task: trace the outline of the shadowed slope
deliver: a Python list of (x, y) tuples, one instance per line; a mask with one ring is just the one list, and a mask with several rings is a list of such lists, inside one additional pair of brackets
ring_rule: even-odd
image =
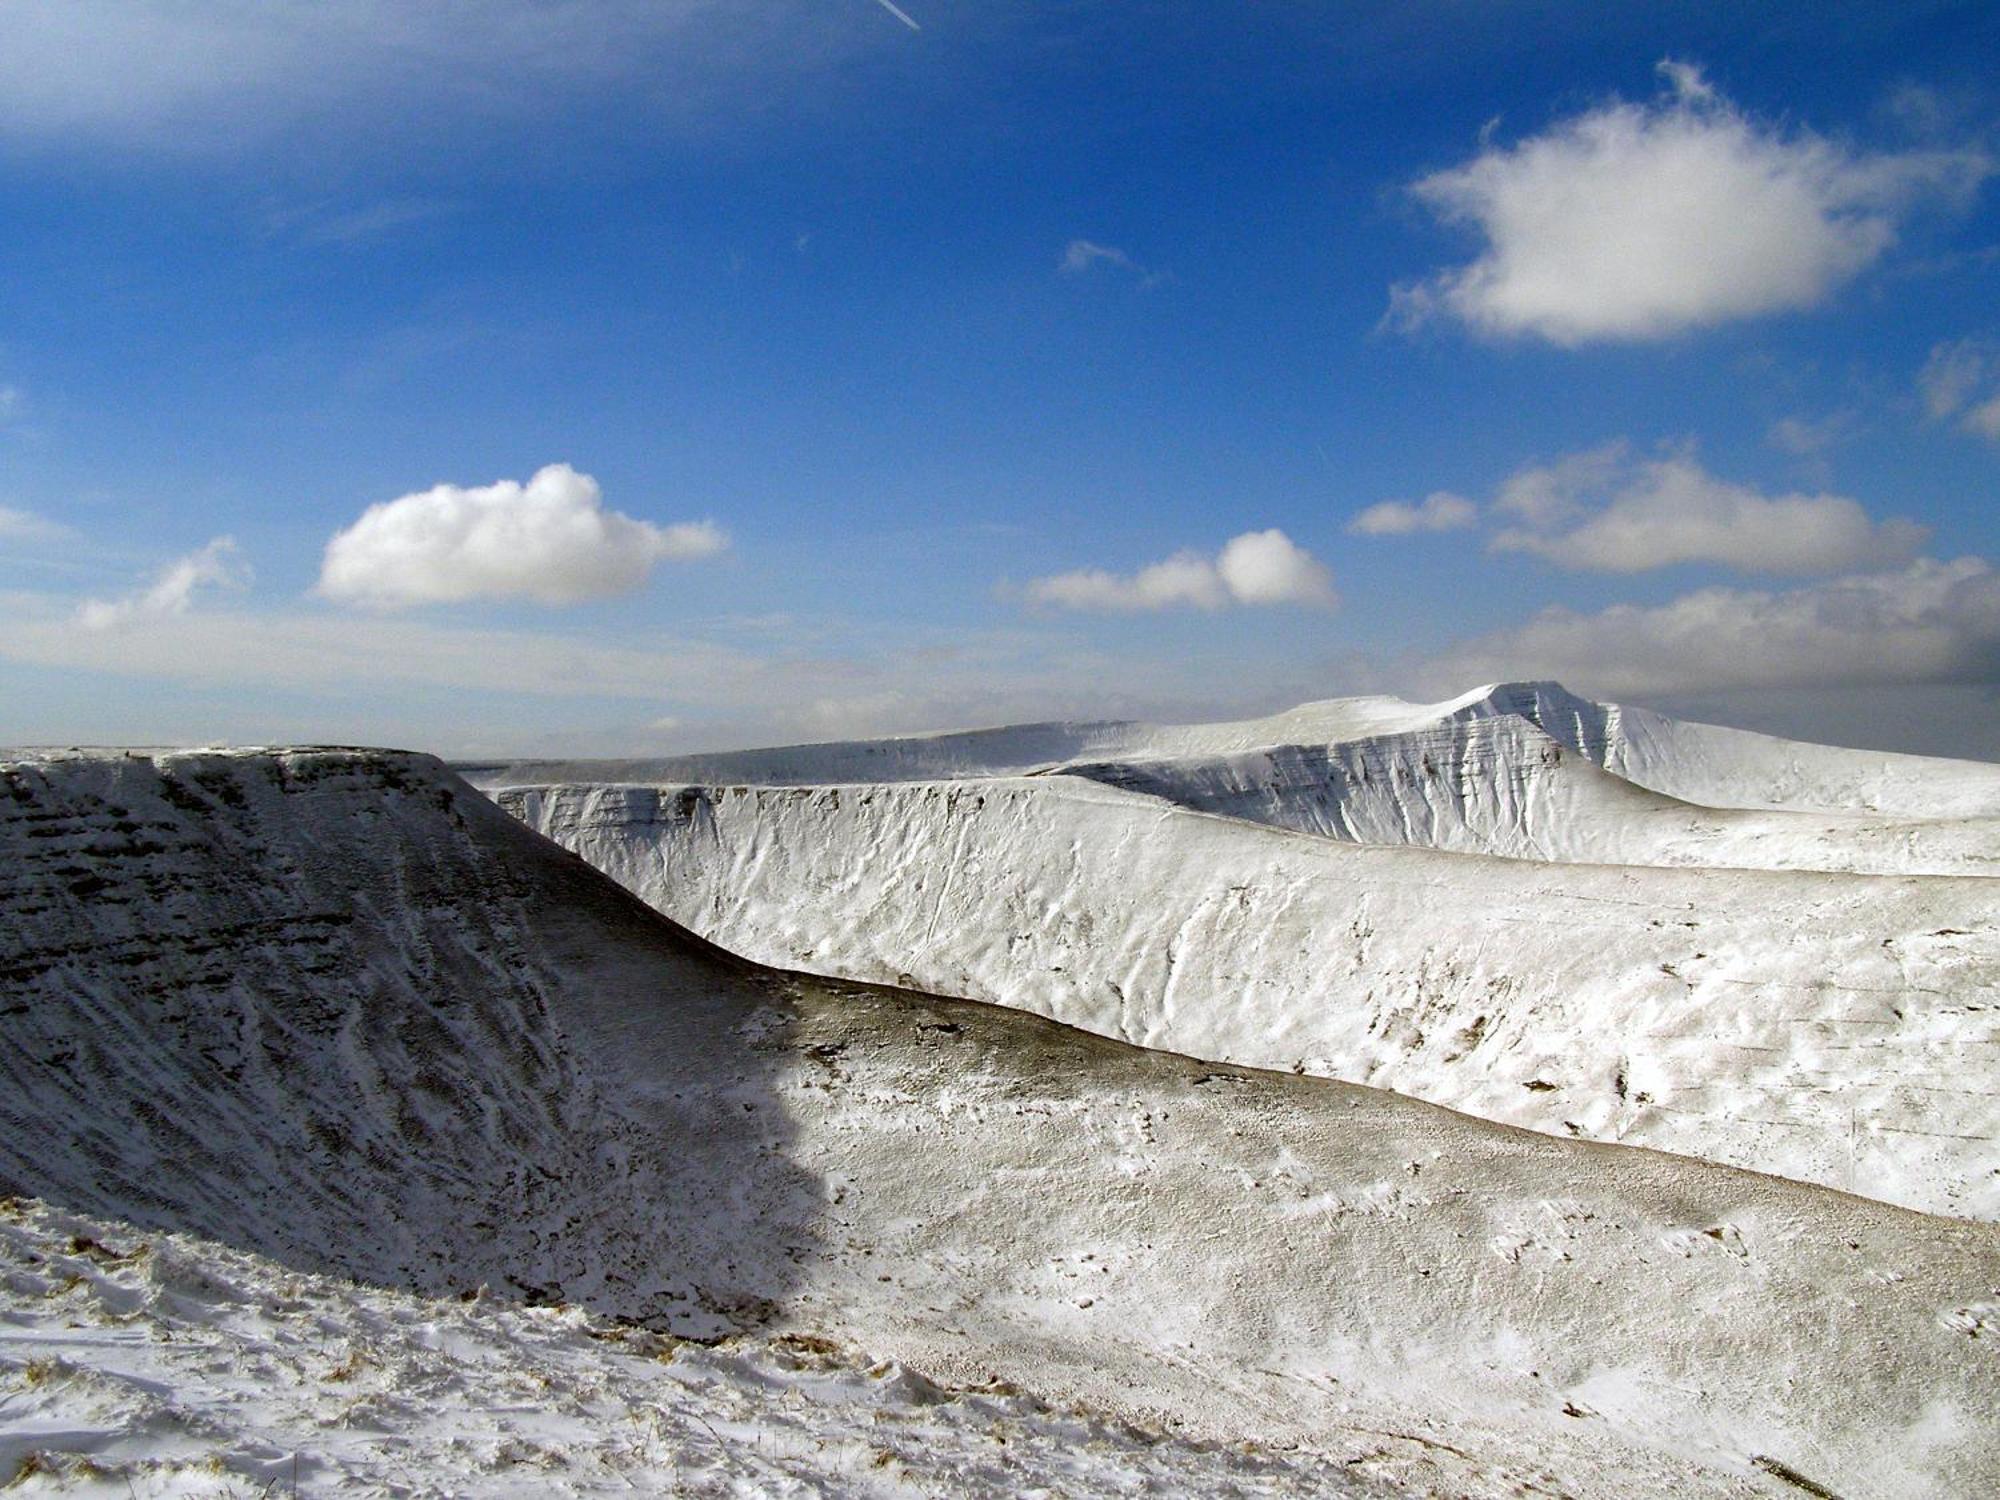
[[(536, 1296), (593, 1295), (608, 1311), (708, 1327), (735, 1292), (687, 1277), (806, 1184), (773, 1152), (751, 1203), (722, 1201), (711, 1176), (635, 1146), (636, 1126), (578, 1057), (564, 1008), (585, 985), (666, 1011), (691, 1046), (720, 1048), (734, 1014), (715, 1009), (718, 974), (737, 992), (755, 989), (740, 971), (514, 824), (426, 757), (334, 749), (269, 753), (83, 758), (0, 767), (0, 1026), (0, 1187), (146, 1223), (196, 1230), (301, 1264), (433, 1292), (490, 1282)], [(762, 1083), (746, 1070), (735, 1085), (754, 1108)]]

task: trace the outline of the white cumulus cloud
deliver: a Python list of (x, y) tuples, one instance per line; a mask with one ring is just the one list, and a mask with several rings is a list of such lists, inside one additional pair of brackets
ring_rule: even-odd
[(148, 587), (117, 600), (86, 600), (77, 611), (77, 621), (88, 630), (103, 631), (170, 618), (188, 612), (201, 588), (240, 588), (248, 582), (248, 568), (240, 560), (234, 540), (226, 536), (215, 538), (200, 549), (168, 564)]
[(1228, 597), (1212, 561), (1192, 551), (1184, 551), (1127, 577), (1099, 569), (1076, 570), (1032, 580), (1022, 592), (1030, 603), (1074, 609), (1116, 611), (1137, 611), (1189, 606), (1212, 610), (1224, 607)]
[(511, 480), (470, 488), (446, 484), (375, 505), (327, 544), (317, 591), (329, 599), (376, 608), (476, 600), (527, 600), (546, 605), (564, 605), (623, 594), (641, 586), (659, 561), (704, 558), (728, 546), (723, 533), (708, 521), (661, 526), (604, 509), (597, 481), (563, 463), (538, 470), (525, 485)]
[(1968, 339), (1935, 345), (1918, 380), (1930, 417), (1940, 420), (1956, 417), (1964, 429), (2000, 442), (2000, 351), (1984, 340)]
[(1216, 571), (1231, 596), (1239, 603), (1250, 605), (1301, 604), (1330, 608), (1336, 601), (1329, 570), (1278, 529), (1240, 534), (1226, 543), (1216, 562)]
[(1129, 612), (1185, 607), (1216, 611), (1233, 604), (1261, 606), (1291, 604), (1331, 609), (1338, 601), (1328, 569), (1276, 528), (1244, 533), (1230, 540), (1213, 560), (1189, 549), (1127, 576), (1096, 569), (1078, 570), (1032, 580), (1019, 592), (1031, 604), (1072, 609)]
[(1358, 513), (1349, 523), (1347, 529), (1350, 533), (1369, 536), (1397, 536), (1418, 533), (1434, 533), (1467, 528), (1476, 524), (1478, 511), (1474, 502), (1449, 492), (1437, 491), (1414, 503), (1394, 500), (1377, 503)]
[(1475, 228), (1487, 243), (1474, 262), (1395, 289), (1391, 316), (1411, 324), (1442, 312), (1490, 335), (1534, 335), (1566, 347), (1602, 340), (1644, 340), (1735, 319), (1810, 307), (1878, 259), (1896, 239), (1899, 221), (1921, 197), (1968, 193), (1995, 169), (1991, 157), (1974, 149), (1863, 153), (1803, 130), (1785, 131), (1756, 122), (1719, 95), (1692, 65), (1669, 61), (1659, 65), (1669, 90), (1651, 103), (1610, 102), (1509, 146), (1489, 145), (1469, 162), (1419, 179), (1411, 191), (1444, 221)]
[(1685, 453), (1635, 460), (1623, 443), (1614, 443), (1517, 472), (1502, 487), (1493, 509), (1517, 522), (1491, 537), (1490, 551), (1531, 553), (1570, 569), (1628, 573), (1691, 562), (1708, 562), (1746, 570), (1785, 574), (1815, 574), (1894, 566), (1914, 556), (1929, 530), (1905, 518), (1874, 522), (1858, 502), (1838, 495), (1790, 493), (1768, 496), (1751, 487), (1717, 478)]
[(1949, 562), (1921, 559), (1898, 571), (1842, 577), (1775, 592), (1708, 587), (1657, 606), (1620, 605), (1591, 613), (1551, 607), (1525, 623), (1468, 641), (1425, 664), (1420, 680), (1438, 691), (1454, 691), (1465, 683), (1527, 677), (1554, 677), (1583, 691), (1633, 698), (1749, 688), (1833, 687), (1872, 684), (1991, 684), (2000, 679), (2000, 576), (1984, 558), (1968, 557)]

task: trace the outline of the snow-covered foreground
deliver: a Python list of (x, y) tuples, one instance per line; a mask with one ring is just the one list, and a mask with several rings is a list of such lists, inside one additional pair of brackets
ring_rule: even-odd
[[(209, 1453), (253, 1486), (361, 1463), (342, 1417), (415, 1439), (391, 1453), (415, 1493), (483, 1490), (487, 1440), (540, 1444), (634, 1404), (699, 1405), (613, 1373), (605, 1407), (586, 1400), (579, 1325), (623, 1318), (675, 1335), (753, 1336), (712, 1381), (726, 1415), (688, 1465), (775, 1461), (838, 1493), (860, 1454), (837, 1440), (810, 1455), (792, 1433), (836, 1433), (870, 1402), (866, 1371), (829, 1371), (822, 1385), (767, 1374), (785, 1335), (825, 1340), (963, 1392), (1005, 1381), (1055, 1408), (1284, 1455), (1290, 1473), (1144, 1444), (1054, 1491), (1086, 1490), (1165, 1454), (1174, 1493), (1256, 1481), (1339, 1493), (1335, 1479), (1451, 1496), (1799, 1493), (1985, 1495), (2000, 1481), (2000, 1231), (1672, 1156), (1518, 1132), (1375, 1090), (1152, 1053), (1012, 1010), (760, 971), (704, 947), (420, 757), (327, 751), (36, 762), (0, 771), (0, 1189), (45, 1200), (6, 1239), (27, 1256), (78, 1232), (109, 1247), (8, 1265), (5, 1333), (41, 1340), (0, 1403), (0, 1442), (47, 1449), (52, 1428), (101, 1434), (116, 1463), (188, 1458), (175, 1407), (218, 1412)], [(297, 1317), (326, 1347), (232, 1349), (176, 1367), (117, 1365), (184, 1317), (260, 1341), (259, 1320)], [(558, 1371), (502, 1409), (473, 1376), (480, 1336), (501, 1342), (494, 1366)], [(355, 1410), (349, 1328), (413, 1382)], [(270, 1265), (173, 1245), (162, 1272), (117, 1257), (160, 1229), (201, 1233)], [(285, 1415), (288, 1369), (321, 1371), (317, 1437)], [(982, 1408), (934, 1417), (945, 1454), (981, 1453)], [(977, 1482), (921, 1458), (898, 1448), (923, 1494), (978, 1493)], [(126, 1416), (102, 1415), (122, 1370), (139, 1376)], [(325, 1272), (370, 1284), (316, 1304)], [(137, 1293), (96, 1292), (80, 1259)], [(106, 1372), (73, 1382), (48, 1356)], [(633, 1483), (672, 1489), (667, 1462)], [(128, 1221), (73, 1229), (60, 1213)], [(569, 1303), (574, 1321), (517, 1303)], [(272, 1311), (270, 1278), (298, 1280)]]
[(1550, 864), (1344, 844), (1198, 813), (1066, 777), (817, 788), (554, 787), (499, 792), (500, 803), (697, 933), (762, 963), (1000, 1003), (1151, 1047), (1381, 1086), (1494, 1119), (1564, 1135), (1653, 1146), (1820, 1183), (1939, 1213), (2000, 1217), (2000, 936), (1992, 881)]
[(10, 1493), (132, 1497), (323, 1494), (547, 1496), (649, 1493), (697, 1496), (1114, 1496), (1176, 1492), (1219, 1496), (1374, 1495), (1385, 1490), (1339, 1465), (1237, 1445), (1193, 1443), (1081, 1412), (1056, 1410), (1017, 1390), (945, 1391), (904, 1368), (808, 1335), (737, 1336), (711, 1348), (594, 1317), (581, 1308), (530, 1308), (488, 1298), (438, 1300), (316, 1275), (188, 1236), (141, 1236), (129, 1226), (13, 1200), (0, 1202), (0, 1482)]

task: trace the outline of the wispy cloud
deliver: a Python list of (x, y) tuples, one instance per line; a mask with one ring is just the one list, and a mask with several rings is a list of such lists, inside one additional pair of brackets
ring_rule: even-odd
[[(15, 735), (138, 741), (355, 735), (483, 754), (511, 744), (556, 753), (657, 751), (669, 736), (676, 748), (713, 748), (1065, 718), (1138, 717), (1191, 720), (1265, 712), (1309, 696), (1316, 685), (1272, 658), (1224, 663), (1176, 651), (1114, 654), (1087, 633), (1035, 624), (980, 630), (819, 620), (773, 639), (732, 643), (686, 632), (643, 632), (610, 640), (572, 630), (496, 628), (420, 615), (359, 615), (303, 605), (261, 609), (201, 605), (122, 631), (78, 629), (73, 597), (0, 592), (0, 660), (56, 669), (82, 686), (66, 706), (13, 715)], [(157, 695), (90, 686), (97, 677), (117, 683), (176, 684), (223, 695), (222, 705), (185, 714)]]
[(1772, 446), (1796, 458), (1816, 458), (1853, 437), (1859, 424), (1854, 412), (1842, 410), (1815, 420), (1797, 416), (1789, 416), (1774, 421), (1766, 431), (1766, 441)]
[(201, 590), (245, 587), (250, 575), (232, 538), (223, 536), (165, 566), (147, 587), (115, 600), (88, 599), (77, 608), (76, 621), (90, 632), (115, 632), (131, 626), (157, 623), (188, 612)]
[(1395, 289), (1390, 317), (1406, 326), (1445, 314), (1486, 335), (1532, 335), (1566, 347), (1599, 341), (1653, 339), (1730, 320), (1810, 307), (1874, 262), (1894, 243), (1900, 221), (1920, 199), (1964, 197), (1996, 169), (1992, 157), (1975, 148), (1863, 153), (1803, 130), (1789, 131), (1755, 121), (1720, 95), (1698, 69), (1672, 60), (1659, 64), (1667, 91), (1652, 103), (1608, 103), (1512, 145), (1489, 145), (1468, 163), (1419, 179), (1410, 191), (1444, 221), (1477, 229), (1487, 246), (1474, 262)]
[(408, 228), (449, 216), (457, 206), (444, 199), (397, 198), (345, 205), (326, 200), (312, 202), (267, 205), (262, 216), (262, 229), (268, 237), (287, 240), (303, 247), (349, 247), (377, 240)]
[(1034, 579), (1018, 592), (1029, 604), (1076, 610), (1136, 612), (1190, 607), (1214, 612), (1232, 605), (1259, 606), (1289, 604), (1331, 609), (1339, 601), (1328, 569), (1277, 529), (1244, 533), (1230, 540), (1213, 559), (1187, 550), (1126, 576), (1099, 569), (1078, 570)]
[(69, 528), (34, 513), (13, 507), (0, 506), (0, 542), (38, 542), (62, 540), (72, 535)]
[(912, 31), (920, 31), (921, 27), (914, 19), (891, 0), (876, 0), (879, 5)]
[(1153, 271), (1121, 249), (1080, 238), (1069, 241), (1057, 263), (1057, 270), (1066, 275), (1081, 275), (1101, 266), (1114, 268), (1136, 277), (1141, 288), (1150, 288), (1172, 280), (1168, 273)]
[(1935, 345), (1918, 380), (1928, 413), (1934, 420), (1956, 419), (1965, 430), (2000, 442), (2000, 347), (1985, 339), (1967, 339)]
[(1100, 263), (1133, 270), (1139, 269), (1130, 257), (1122, 250), (1083, 239), (1074, 239), (1068, 243), (1058, 263), (1058, 269), (1069, 274), (1081, 273)]
[(1399, 536), (1420, 533), (1435, 533), (1468, 528), (1477, 524), (1478, 507), (1471, 501), (1450, 492), (1436, 491), (1415, 503), (1395, 500), (1380, 502), (1358, 513), (1349, 523), (1347, 529), (1352, 534), (1368, 536)]
[(145, 153), (236, 153), (309, 126), (315, 135), (350, 142), (372, 135), (405, 151), (414, 137), (435, 141), (458, 122), (510, 120), (545, 131), (553, 119), (612, 99), (652, 121), (706, 129), (747, 80), (810, 76), (882, 45), (884, 30), (836, 7), (755, 7), (708, 0), (485, 0), (473, 25), (457, 6), (410, 5), (402, 0), (222, 0), (194, 6), (180, 0), (9, 0), (0, 65), (0, 138), (116, 143)]
[(525, 485), (513, 480), (469, 488), (446, 484), (371, 506), (354, 524), (334, 536), (326, 547), (317, 592), (330, 599), (378, 609), (485, 599), (523, 599), (546, 605), (565, 605), (627, 593), (642, 585), (657, 562), (710, 557), (728, 546), (725, 535), (709, 521), (660, 526), (605, 509), (597, 481), (564, 463), (540, 469)]

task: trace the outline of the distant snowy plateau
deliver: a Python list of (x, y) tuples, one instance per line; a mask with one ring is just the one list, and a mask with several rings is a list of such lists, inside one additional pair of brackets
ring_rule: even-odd
[(0, 770), (0, 1489), (84, 1495), (684, 1495), (1991, 1496), (2000, 1480), (2000, 767), (1800, 745), (1509, 683), (1439, 705), (1348, 699), (1227, 725), (1063, 724), (643, 762), (460, 766), (401, 752), (333, 749), (15, 754)]

